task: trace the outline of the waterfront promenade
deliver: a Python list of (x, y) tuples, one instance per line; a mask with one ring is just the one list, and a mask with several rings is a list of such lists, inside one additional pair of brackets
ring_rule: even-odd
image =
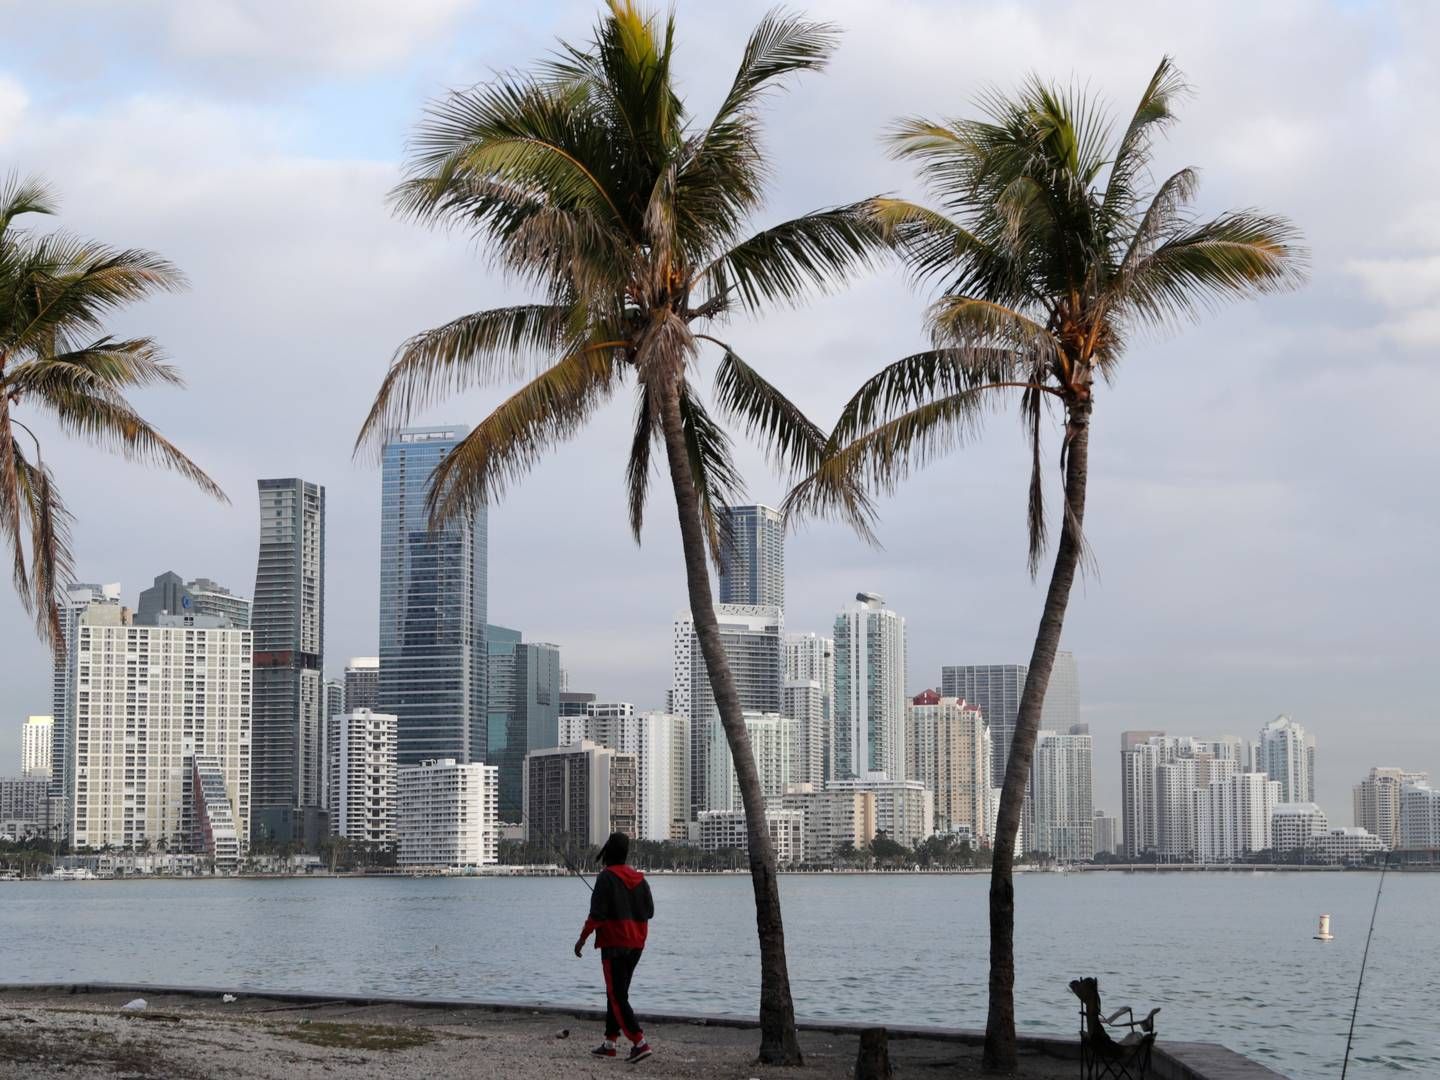
[[(344, 996), (238, 993), (228, 1002), (222, 990), (74, 985), (0, 987), (0, 1060), (13, 1080), (65, 1077), (69, 1080), (107, 1080), (116, 1075), (213, 1080), (242, 1075), (253, 1080), (318, 1080), (339, 1073), (361, 1080), (444, 1080), (451, 1077), (538, 1080), (606, 1076), (626, 1066), (588, 1057), (603, 1017), (588, 1010)], [(641, 1070), (676, 1080), (724, 1080), (756, 1076), (754, 1021), (744, 1017), (662, 1016), (647, 1023), (647, 1034), (658, 1052)], [(899, 1075), (943, 1075), (960, 1080), (980, 1077), (981, 1033), (956, 1029), (891, 1027), (890, 1058)], [(1278, 1080), (1280, 1075), (1218, 1044), (1173, 1043), (1158, 1045), (1152, 1074), (1159, 1080)], [(806, 1067), (782, 1072), (787, 1080), (852, 1077), (861, 1024), (801, 1024)], [(1074, 1035), (1021, 1037), (1020, 1080), (1071, 1080), (1077, 1067)], [(131, 1012), (122, 1007), (139, 996), (145, 1009)]]

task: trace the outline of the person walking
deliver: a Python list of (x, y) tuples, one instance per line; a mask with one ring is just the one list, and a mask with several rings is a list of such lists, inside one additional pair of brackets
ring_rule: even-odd
[(597, 878), (592, 894), (589, 915), (574, 946), (575, 956), (579, 958), (591, 933), (595, 933), (595, 947), (600, 950), (606, 990), (606, 1026), (604, 1043), (592, 1051), (593, 1057), (616, 1058), (618, 1037), (622, 1034), (632, 1043), (627, 1062), (640, 1062), (651, 1056), (652, 1051), (630, 1005), (629, 992), (634, 971), (640, 960), (647, 940), (648, 924), (654, 913), (653, 897), (644, 875), (627, 864), (629, 839), (623, 832), (613, 832), (602, 847), (598, 857), (604, 868)]

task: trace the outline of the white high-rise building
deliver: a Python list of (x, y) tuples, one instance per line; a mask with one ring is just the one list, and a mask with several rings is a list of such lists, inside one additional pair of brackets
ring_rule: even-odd
[[(127, 610), (103, 602), (87, 608), (76, 624), (74, 647), (75, 792), (70, 830), (75, 847), (133, 849), (146, 843), (176, 851), (199, 850), (195, 758), (204, 756), (221, 777), (240, 846), (248, 846), (251, 787), (251, 631), (227, 627), (215, 616), (160, 616), (157, 626), (130, 626)], [(212, 803), (208, 811), (212, 820), (222, 817), (222, 809)]]
[(992, 751), (989, 728), (978, 707), (961, 699), (943, 697), (929, 689), (911, 700), (907, 707), (907, 776), (935, 793), (935, 830), (942, 835), (966, 830), (977, 839), (989, 838), (988, 804), (991, 780)]
[(1432, 789), (1428, 784), (1416, 782), (1408, 785), (1402, 790), (1400, 804), (1399, 848), (1409, 850), (1440, 850), (1440, 790)]
[(82, 613), (95, 604), (104, 604), (120, 608), (121, 584), (73, 583), (67, 587), (65, 600), (61, 604), (60, 613), (63, 644), (56, 654), (52, 676), (52, 710), (51, 795), (63, 799), (63, 816), (67, 830), (73, 818), (75, 782), (74, 726), (75, 722), (73, 695), (75, 683), (74, 649), (76, 641), (76, 626)]
[(1032, 761), (1031, 785), (1030, 850), (1045, 853), (1062, 862), (1090, 861), (1094, 856), (1093, 819), (1093, 750), (1088, 725), (1074, 724), (1067, 732), (1039, 731)]
[(1242, 860), (1259, 852), (1269, 850), (1273, 846), (1272, 821), (1274, 807), (1281, 802), (1281, 784), (1262, 773), (1241, 773), (1224, 780), (1216, 780), (1205, 789), (1194, 792), (1197, 846), (1196, 857), (1201, 862)]
[(1380, 838), (1390, 848), (1399, 847), (1402, 791), (1409, 785), (1429, 784), (1429, 775), (1424, 771), (1409, 771), (1392, 767), (1372, 767), (1367, 777), (1354, 788), (1353, 799), (1354, 821), (1356, 826), (1364, 828)]
[(857, 593), (856, 600), (837, 616), (834, 627), (836, 692), (835, 701), (835, 778), (866, 778), (878, 774), (894, 780), (906, 780), (905, 720), (906, 642), (904, 618), (885, 607), (883, 596), (872, 593)]
[(1310, 848), (1315, 837), (1325, 834), (1329, 827), (1326, 815), (1318, 805), (1313, 803), (1277, 803), (1272, 810), (1271, 830), (1272, 836), (1271, 847), (1277, 854)]
[(876, 831), (884, 833), (890, 839), (912, 848), (934, 834), (934, 794), (919, 781), (890, 779), (886, 777), (873, 775), (865, 779), (856, 778), (836, 780), (827, 786), (827, 791), (850, 793), (871, 792), (875, 798)]
[(498, 863), (499, 827), (499, 788), (498, 767), (479, 763), (460, 763), (453, 759), (436, 759), (397, 769), (397, 811), (396, 818), (397, 864), (404, 866), (476, 866)]
[(1119, 854), (1121, 850), (1120, 822), (1118, 818), (1107, 814), (1103, 810), (1098, 809), (1094, 810), (1094, 831), (1093, 831), (1095, 854)]
[(392, 844), (396, 838), (397, 793), (397, 717), (363, 708), (332, 715), (327, 722), (327, 784), (331, 833), (349, 840), (372, 844)]
[(798, 752), (794, 768), (795, 782), (823, 784), (825, 773), (825, 753), (829, 742), (826, 698), (821, 683), (811, 679), (787, 679), (783, 685), (781, 714), (797, 722)]
[[(700, 812), (697, 824), (698, 846), (707, 853), (734, 849), (748, 854), (748, 826), (744, 811), (713, 810)], [(793, 865), (804, 861), (804, 815), (800, 810), (777, 808), (765, 810), (765, 821), (775, 853), (777, 865)]]
[[(688, 610), (677, 617), (674, 626), (674, 667), (668, 711), (688, 720), (690, 731), (690, 816), (702, 809), (729, 809), (730, 779), (726, 770), (730, 753), (691, 616)], [(743, 711), (778, 714), (781, 710), (783, 694), (783, 612), (778, 606), (717, 604), (715, 608), (723, 645)]]
[[(800, 751), (799, 726), (795, 720), (776, 713), (761, 713), (745, 712), (744, 720), (762, 791), (767, 803), (777, 802), (792, 784), (797, 783), (797, 765)], [(738, 778), (729, 749), (726, 743), (712, 759), (713, 765), (723, 773), (723, 787), (717, 779), (716, 785), (723, 788), (724, 796), (712, 799), (711, 809), (726, 811), (743, 811)]]
[[(820, 688), (822, 709), (819, 743), (821, 771), (816, 783), (828, 782), (834, 775), (835, 671), (835, 646), (833, 638), (813, 633), (785, 635), (785, 679), (818, 683)], [(806, 757), (810, 761), (810, 753), (807, 748)]]
[(51, 715), (29, 715), (22, 729), (21, 776), (27, 778), (50, 779), (52, 774), (52, 746), (54, 722)]
[(1259, 758), (1255, 766), (1256, 771), (1263, 772), (1280, 784), (1284, 802), (1315, 802), (1314, 771), (1315, 743), (1313, 737), (1308, 735), (1303, 727), (1284, 714), (1277, 717), (1261, 729), (1258, 747)]
[(810, 863), (823, 863), (832, 860), (846, 844), (854, 851), (869, 845), (877, 833), (876, 800), (872, 791), (823, 790), (812, 784), (791, 786), (780, 801), (785, 809), (802, 811), (804, 826), (804, 860)]
[(614, 751), (634, 755), (638, 770), (638, 838), (659, 841), (673, 839), (673, 816), (677, 800), (676, 781), (673, 770), (676, 763), (676, 739), (683, 740), (686, 730), (683, 720), (671, 714), (655, 711), (637, 713), (629, 703), (591, 703), (592, 714), (582, 717), (561, 717), (561, 746), (569, 746), (586, 739)]
[(1121, 733), (1122, 818), (1125, 854), (1133, 858), (1149, 852), (1171, 859), (1193, 859), (1197, 846), (1193, 792), (1206, 789), (1214, 780), (1227, 778), (1244, 771), (1239, 757), (1240, 741), (1229, 736), (1215, 741), (1168, 735), (1158, 731), (1133, 731)]

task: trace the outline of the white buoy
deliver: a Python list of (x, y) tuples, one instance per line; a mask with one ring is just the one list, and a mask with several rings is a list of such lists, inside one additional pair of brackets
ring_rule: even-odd
[(1334, 939), (1334, 935), (1331, 932), (1330, 925), (1331, 915), (1322, 913), (1319, 917), (1319, 923), (1317, 932), (1314, 936), (1314, 940), (1325, 941), (1330, 941)]

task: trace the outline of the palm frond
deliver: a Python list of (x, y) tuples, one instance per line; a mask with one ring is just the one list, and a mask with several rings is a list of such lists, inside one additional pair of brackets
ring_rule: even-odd
[(863, 434), (929, 401), (985, 386), (1021, 383), (1032, 375), (1027, 356), (1006, 349), (968, 346), (961, 348), (941, 348), (913, 354), (891, 363), (864, 383), (844, 406), (828, 440), (828, 448), (832, 450), (846, 445)]
[(29, 504), (21, 483), (27, 466), (23, 450), (15, 436), (14, 425), (8, 406), (8, 398), (0, 397), (0, 537), (5, 541), (12, 569), (12, 581), (16, 594), (27, 614), (34, 611), (31, 577), (26, 551), (28, 529), (25, 516)]
[(872, 266), (885, 246), (879, 230), (869, 212), (870, 200), (818, 211), (762, 231), (731, 248), (698, 275), (696, 282), (708, 296), (724, 296), (732, 292), (744, 307), (754, 312), (768, 303), (797, 303), (812, 291), (826, 291), (856, 271)]
[(711, 558), (717, 568), (723, 567), (732, 547), (728, 518), (721, 514), (722, 508), (741, 501), (744, 491), (743, 481), (733, 459), (729, 438), (709, 414), (689, 384), (681, 386), (679, 405), (690, 469), (699, 500), (701, 521)]
[(659, 415), (646, 388), (642, 387), (637, 395), (634, 433), (626, 467), (626, 480), (628, 515), (631, 530), (636, 542), (640, 543), (650, 479), (652, 447), (659, 434)]
[(74, 575), (71, 535), (72, 517), (56, 489), (52, 471), (42, 464), (27, 462), (17, 445), (15, 449), (16, 475), (31, 528), (30, 538), (32, 577), (29, 594), (32, 598), (37, 632), (57, 653), (64, 645), (59, 603), (65, 585)]
[(1133, 115), (1113, 154), (1104, 197), (1104, 211), (1113, 220), (1118, 220), (1129, 212), (1136, 199), (1136, 190), (1150, 163), (1154, 137), (1175, 121), (1174, 105), (1189, 92), (1183, 75), (1169, 56), (1162, 58), (1140, 99)]
[(1150, 322), (1165, 323), (1198, 316), (1227, 300), (1288, 290), (1304, 280), (1307, 255), (1295, 226), (1284, 218), (1249, 210), (1229, 212), (1193, 227), (1159, 245), (1153, 252), (1137, 261), (1126, 278), (1123, 291), (1115, 299), (1120, 310)]
[(498, 406), (444, 458), (433, 474), (428, 500), (431, 523), (437, 529), (458, 518), (473, 516), (479, 508), (496, 500), (511, 485), (525, 476), (545, 451), (574, 435), (598, 405), (609, 397), (625, 369), (614, 348), (598, 346), (575, 351), (539, 375)]
[(104, 317), (156, 293), (184, 289), (186, 281), (173, 264), (151, 252), (139, 249), (119, 250), (57, 232), (11, 248), (6, 273), (8, 284), (0, 338), (14, 351), (60, 352), (83, 348), (86, 337), (103, 331)]
[(736, 75), (707, 132), (707, 141), (726, 131), (727, 127), (750, 117), (763, 96), (776, 88), (787, 78), (796, 74), (823, 70), (838, 46), (839, 30), (832, 24), (812, 21), (776, 9), (764, 16), (749, 37)]
[(416, 335), (399, 347), (356, 440), (355, 452), (368, 443), (378, 446), (417, 412), (446, 397), (475, 386), (488, 385), (505, 378), (519, 377), (536, 358), (568, 352), (584, 328), (580, 311), (563, 305), (531, 304), (472, 313)]
[(44, 397), (52, 393), (63, 395), (89, 392), (96, 389), (114, 391), (158, 385), (183, 386), (184, 381), (178, 370), (163, 359), (163, 354), (153, 340), (145, 338), (120, 340), (106, 337), (73, 351), (41, 356), (26, 360), (12, 368), (0, 381), (0, 387), (22, 399), (31, 395)]
[(904, 479), (973, 438), (992, 397), (1002, 388), (982, 386), (929, 401), (877, 427), (828, 454), (819, 469), (803, 479), (784, 500), (786, 516), (840, 518), (849, 522), (864, 521), (869, 525), (860, 535), (873, 543), (873, 512), (867, 514), (855, 505), (855, 492), (892, 493)]
[(58, 202), (51, 186), (39, 177), (22, 177), (12, 170), (0, 187), (0, 238), (2, 238), (15, 218), (27, 214), (53, 215), (58, 209)]
[(228, 503), (228, 497), (206, 472), (145, 420), (117, 394), (96, 385), (88, 389), (65, 392), (56, 387), (32, 400), (35, 405), (52, 415), (62, 430), (133, 461), (161, 466), (177, 473), (214, 498)]

